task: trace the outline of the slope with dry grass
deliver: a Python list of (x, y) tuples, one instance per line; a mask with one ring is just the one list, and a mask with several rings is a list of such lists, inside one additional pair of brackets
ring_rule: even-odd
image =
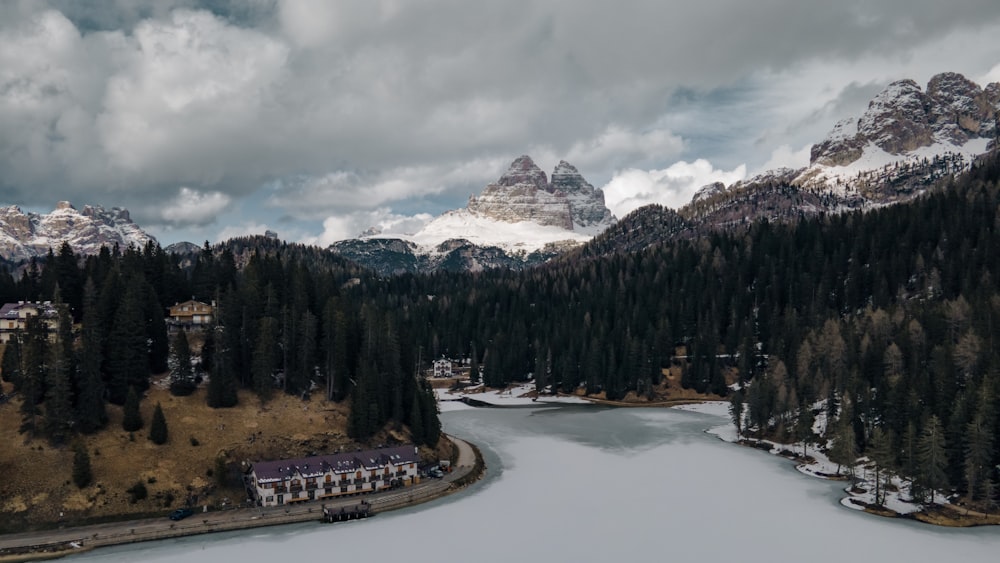
[[(204, 388), (187, 397), (173, 397), (166, 389), (166, 383), (162, 378), (154, 382), (141, 404), (145, 428), (132, 434), (121, 430), (122, 408), (108, 405), (109, 423), (106, 429), (92, 436), (80, 437), (90, 454), (94, 479), (92, 485), (80, 490), (72, 482), (73, 448), (69, 445), (54, 447), (43, 438), (20, 434), (20, 402), (16, 398), (0, 406), (0, 476), (0, 532), (44, 526), (61, 520), (70, 524), (165, 513), (191, 499), (198, 505), (220, 506), (225, 499), (239, 503), (245, 496), (237, 477), (248, 461), (287, 458), (359, 447), (346, 436), (348, 405), (317, 399), (306, 401), (279, 393), (264, 405), (250, 392), (241, 392), (239, 406), (229, 409), (211, 409), (206, 405)], [(157, 447), (146, 436), (156, 402), (160, 402), (168, 425), (169, 441)], [(410, 441), (407, 429), (382, 431), (375, 442)], [(226, 462), (228, 487), (218, 488), (215, 472), (218, 457)], [(148, 492), (148, 498), (134, 502), (127, 489), (142, 481)], [(427, 457), (439, 455), (428, 451)]]

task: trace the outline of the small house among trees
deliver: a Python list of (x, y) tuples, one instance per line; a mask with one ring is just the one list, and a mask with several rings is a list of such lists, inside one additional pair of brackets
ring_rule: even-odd
[(214, 306), (193, 299), (182, 303), (177, 303), (173, 306), (169, 308), (169, 313), (167, 323), (170, 332), (201, 330), (211, 325), (213, 321)]
[(49, 339), (54, 341), (58, 322), (58, 311), (50, 301), (40, 302), (20, 301), (15, 303), (5, 303), (0, 310), (0, 343), (8, 343), (17, 333), (25, 331), (28, 318), (33, 317), (41, 318), (49, 334)]

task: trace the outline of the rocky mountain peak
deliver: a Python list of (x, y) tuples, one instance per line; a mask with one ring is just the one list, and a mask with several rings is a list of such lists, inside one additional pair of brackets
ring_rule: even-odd
[(813, 146), (811, 152), (811, 165), (844, 166), (860, 158), (866, 146), (873, 144), (890, 155), (899, 155), (938, 143), (944, 143), (959, 147), (976, 138), (994, 138), (997, 130), (997, 115), (1000, 110), (1000, 85), (990, 85), (983, 89), (959, 73), (940, 73), (930, 79), (925, 92), (914, 80), (901, 80), (891, 83), (870, 102), (868, 108), (860, 118), (840, 121), (826, 138)]
[(548, 185), (548, 180), (545, 174), (528, 155), (522, 155), (513, 161), (506, 172), (497, 180), (496, 185), (510, 187), (522, 184), (528, 184), (540, 189), (546, 189)]
[(613, 217), (610, 211), (606, 206), (603, 191), (595, 188), (588, 182), (583, 177), (575, 167), (562, 159), (553, 171), (548, 191), (558, 194), (564, 194), (570, 205), (573, 224), (583, 227), (590, 227), (600, 225), (605, 227), (613, 222)]
[(77, 254), (96, 254), (102, 246), (112, 246), (116, 244), (123, 248), (131, 244), (140, 247), (156, 240), (131, 221), (128, 211), (121, 208), (106, 209), (99, 206), (85, 206), (81, 212), (68, 202), (64, 201), (57, 204), (55, 210), (48, 214), (25, 212), (16, 206), (0, 207), (0, 256), (11, 261), (25, 260), (32, 257), (46, 254), (50, 248), (57, 249), (64, 242), (68, 242)]
[(713, 182), (698, 189), (693, 196), (691, 203), (693, 204), (711, 198), (711, 197), (726, 191), (726, 187), (724, 183), (720, 182)]
[(603, 191), (595, 188), (583, 178), (577, 169), (566, 161), (560, 161), (556, 167), (549, 182), (545, 174), (528, 155), (522, 155), (515, 160), (497, 182), (488, 185), (480, 195), (471, 197), (467, 209), (474, 214), (509, 223), (528, 221), (543, 226), (555, 226), (572, 231), (575, 227), (590, 228), (603, 228), (615, 221), (605, 204)]

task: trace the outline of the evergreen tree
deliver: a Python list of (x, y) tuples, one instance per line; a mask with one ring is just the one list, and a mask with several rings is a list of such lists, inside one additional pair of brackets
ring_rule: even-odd
[(145, 317), (142, 306), (140, 281), (133, 278), (125, 283), (125, 292), (120, 305), (115, 313), (108, 341), (109, 352), (108, 361), (108, 386), (109, 400), (116, 404), (123, 404), (129, 388), (134, 388), (139, 392), (145, 391), (149, 385), (149, 364), (147, 348), (147, 334)]
[(848, 417), (842, 417), (838, 421), (832, 447), (829, 453), (830, 459), (838, 464), (837, 473), (839, 474), (842, 466), (848, 467), (852, 477), (854, 468), (858, 455), (856, 438), (853, 427)]
[(884, 432), (881, 427), (875, 427), (866, 453), (871, 460), (874, 474), (875, 492), (875, 504), (879, 506), (883, 505), (885, 501), (886, 487), (890, 471), (894, 464), (893, 460), (892, 443), (891, 437)]
[(79, 370), (81, 383), (77, 406), (77, 415), (80, 431), (86, 434), (90, 434), (104, 427), (108, 421), (105, 405), (105, 388), (101, 373), (102, 355), (102, 330), (97, 302), (97, 293), (92, 279), (88, 278), (84, 284), (83, 297), (83, 319), (81, 331), (81, 340)]
[(923, 489), (930, 491), (930, 503), (934, 503), (936, 490), (947, 488), (948, 482), (946, 469), (947, 465), (945, 432), (937, 416), (932, 416), (925, 425), (917, 446), (917, 459), (919, 466), (919, 481)]
[(270, 397), (274, 388), (273, 375), (278, 362), (278, 320), (272, 317), (265, 317), (258, 320), (257, 343), (254, 349), (251, 372), (253, 385), (255, 391), (262, 402), (267, 401)]
[(192, 394), (197, 386), (191, 356), (190, 344), (185, 331), (181, 329), (174, 338), (172, 349), (170, 387), (171, 394), (178, 396), (186, 396)]
[(729, 413), (737, 432), (737, 437), (738, 441), (742, 437), (744, 408), (744, 396), (742, 388), (736, 391), (731, 395), (729, 403)]
[(22, 360), (20, 346), (21, 334), (15, 333), (5, 345), (1, 368), (3, 380), (14, 384), (15, 388), (20, 387), (20, 373)]
[(474, 385), (480, 383), (480, 371), (478, 355), (475, 343), (471, 344), (470, 373), (470, 382)]
[(75, 423), (72, 401), (72, 374), (74, 367), (72, 345), (72, 320), (68, 307), (57, 298), (56, 303), (58, 314), (58, 340), (55, 346), (51, 346), (51, 362), (47, 374), (48, 382), (45, 405), (46, 425), (46, 433), (53, 444), (62, 444), (68, 438)]
[(984, 486), (990, 480), (992, 471), (991, 462), (995, 453), (993, 432), (982, 413), (980, 413), (968, 424), (965, 466), (965, 473), (969, 496), (973, 499), (981, 499), (985, 494)]
[(168, 439), (168, 430), (166, 420), (159, 401), (156, 405), (151, 421), (149, 433), (149, 438), (154, 444), (161, 445), (166, 443)]
[(20, 384), (17, 390), (21, 393), (22, 400), (21, 411), (23, 416), (22, 421), (21, 432), (28, 432), (33, 435), (38, 428), (36, 418), (40, 413), (40, 405), (45, 395), (48, 370), (49, 352), (48, 330), (44, 320), (39, 316), (29, 316), (25, 321), (25, 328), (22, 345), (22, 363)]
[(137, 431), (143, 427), (143, 422), (140, 410), (140, 399), (134, 387), (129, 387), (126, 396), (123, 407), (123, 418), (122, 427), (124, 431), (131, 432)]
[(90, 457), (85, 445), (79, 441), (74, 448), (74, 458), (72, 472), (72, 478), (75, 485), (81, 489), (90, 485), (93, 479)]

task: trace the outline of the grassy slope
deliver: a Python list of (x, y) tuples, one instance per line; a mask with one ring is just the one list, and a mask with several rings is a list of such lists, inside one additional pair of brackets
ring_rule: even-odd
[[(80, 490), (71, 481), (73, 454), (71, 446), (53, 447), (42, 437), (31, 438), (18, 432), (20, 401), (16, 399), (0, 406), (0, 475), (0, 533), (59, 521), (61, 511), (67, 523), (166, 513), (170, 507), (182, 506), (189, 493), (200, 495), (198, 504), (218, 505), (225, 496), (238, 503), (245, 496), (239, 486), (218, 490), (210, 473), (218, 456), (224, 456), (234, 477), (245, 461), (303, 456), (311, 452), (324, 453), (357, 446), (346, 435), (348, 406), (315, 399), (305, 402), (278, 392), (264, 407), (251, 393), (241, 392), (239, 406), (231, 409), (212, 409), (206, 406), (204, 387), (188, 397), (171, 397), (161, 379), (149, 391), (140, 406), (146, 426), (132, 436), (121, 430), (122, 408), (109, 405), (109, 424), (103, 432), (81, 438), (90, 452), (95, 484)], [(160, 447), (147, 439), (148, 425), (157, 402), (161, 403), (168, 424), (169, 442)], [(141, 479), (150, 493), (147, 499), (133, 504), (126, 490)], [(409, 441), (406, 430), (378, 435), (377, 440)], [(173, 502), (167, 503), (168, 493), (173, 496)]]

